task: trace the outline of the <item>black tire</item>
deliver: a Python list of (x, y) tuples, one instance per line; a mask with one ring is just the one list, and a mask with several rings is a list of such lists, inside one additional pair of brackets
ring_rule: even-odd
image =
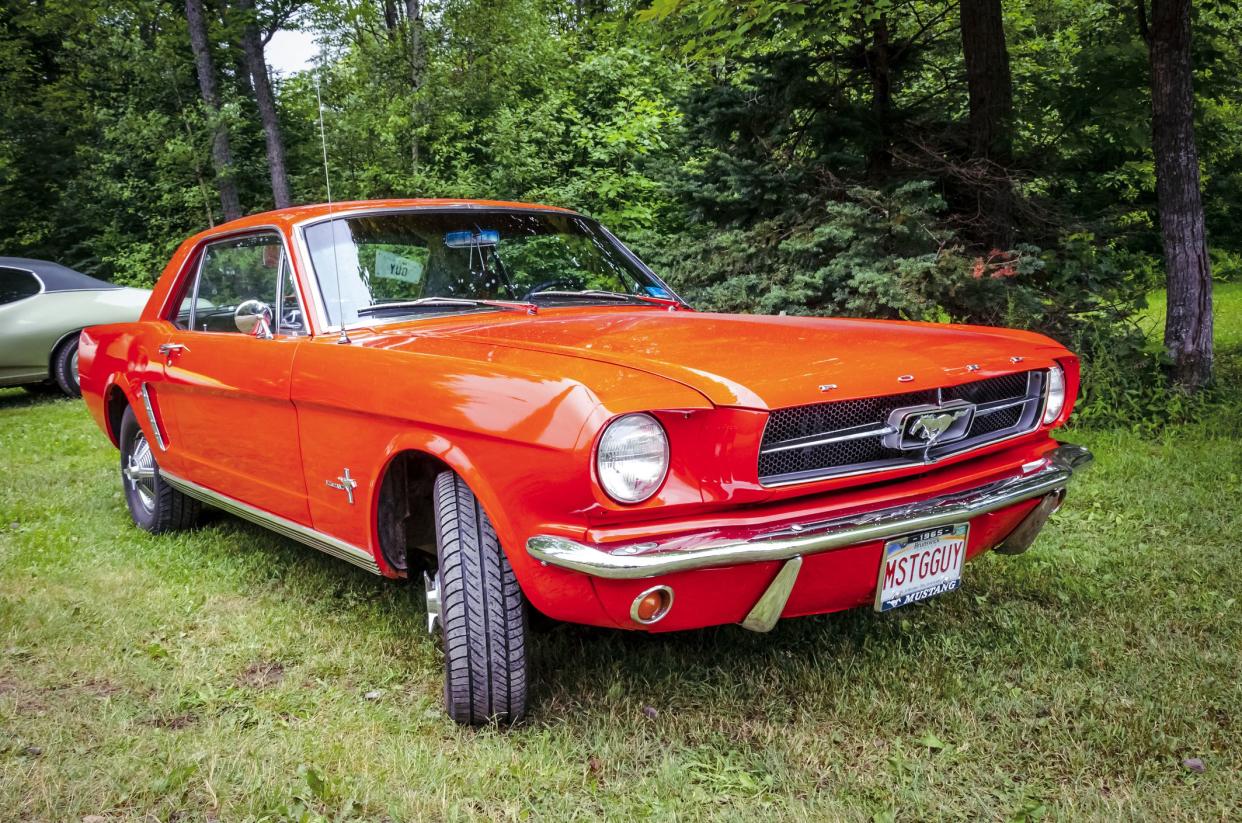
[(60, 344), (54, 353), (52, 360), (52, 377), (60, 391), (67, 396), (75, 398), (81, 396), (77, 366), (78, 358), (79, 339), (78, 335), (74, 334)]
[(481, 725), (493, 722), (513, 725), (526, 715), (528, 674), (526, 603), (489, 518), (465, 482), (453, 472), (444, 472), (436, 477), (434, 495), (441, 619), (446, 673), (445, 686), (446, 710), (456, 722), (467, 725)]
[[(196, 524), (201, 508), (200, 503), (173, 488), (161, 477), (155, 455), (156, 451), (147, 440), (137, 421), (132, 408), (127, 407), (123, 414), (119, 433), (121, 478), (128, 508), (135, 525), (154, 534), (189, 528)], [(149, 468), (150, 476), (141, 475)]]

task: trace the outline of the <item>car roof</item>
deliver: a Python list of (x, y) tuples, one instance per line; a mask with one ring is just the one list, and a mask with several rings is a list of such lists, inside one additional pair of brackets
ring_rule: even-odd
[(371, 211), (410, 209), (517, 209), (545, 211), (563, 214), (577, 214), (571, 210), (559, 207), (524, 202), (436, 198), (396, 198), (299, 205), (250, 215), (218, 225), (200, 233), (194, 239), (248, 229), (278, 225), (289, 227), (307, 220), (324, 217)]
[(119, 289), (121, 286), (94, 278), (55, 262), (28, 258), (0, 256), (0, 267), (31, 271), (42, 283), (46, 292), (99, 290)]

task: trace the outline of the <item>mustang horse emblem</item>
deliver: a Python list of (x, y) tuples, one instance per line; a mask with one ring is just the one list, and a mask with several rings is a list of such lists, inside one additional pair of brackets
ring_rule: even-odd
[(959, 419), (967, 413), (967, 409), (958, 409), (950, 411), (923, 414), (916, 417), (909, 430), (910, 435), (926, 441), (928, 445), (934, 444)]

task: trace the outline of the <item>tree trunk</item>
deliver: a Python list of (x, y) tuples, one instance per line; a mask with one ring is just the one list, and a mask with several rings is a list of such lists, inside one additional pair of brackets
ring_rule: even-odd
[(1013, 192), (1007, 169), (1011, 156), (1012, 83), (1000, 0), (960, 0), (960, 17), (963, 55), (966, 69), (969, 101), (969, 152), (978, 170), (976, 189), (978, 212), (979, 240), (994, 248), (1007, 249), (1013, 244)]
[(383, 0), (383, 11), (386, 31), (390, 40), (394, 39), (394, 36), (398, 29), (399, 21), (397, 6), (395, 0)]
[[(215, 227), (215, 221), (207, 185), (200, 162), (199, 156), (195, 153), (193, 157), (194, 172), (203, 201), (208, 227)], [(185, 108), (176, 79), (172, 78), (170, 83), (187, 137), (187, 145), (193, 145), (194, 141), (193, 131), (185, 114)]]
[(235, 70), (237, 76), (238, 84), (242, 93), (250, 98), (254, 98), (254, 87), (251, 78), (250, 68), (244, 51), (230, 47), (229, 51), (234, 60)]
[(211, 53), (206, 20), (202, 0), (186, 0), (186, 13), (192, 49), (194, 54), (201, 95), (212, 122), (213, 139), (212, 144), (212, 156), (216, 174), (216, 181), (225, 220), (229, 221), (243, 216), (236, 183), (232, 175), (232, 162), (228, 131), (222, 116), (214, 63)]
[(1199, 168), (1193, 121), (1193, 93), (1191, 59), (1191, 0), (1153, 0), (1149, 43), (1153, 120), (1153, 149), (1155, 161), (1157, 199), (1168, 290), (1165, 345), (1173, 364), (1173, 379), (1192, 392), (1211, 380), (1213, 355), (1212, 286), (1199, 177)]
[(405, 0), (406, 18), (409, 42), (412, 90), (411, 98), (412, 102), (411, 157), (413, 170), (417, 172), (420, 160), (420, 149), (417, 133), (420, 117), (420, 104), (419, 93), (423, 83), (426, 64), (424, 45), (424, 24), (421, 11), (421, 0)]
[(887, 16), (879, 13), (871, 26), (871, 46), (867, 51), (867, 61), (872, 87), (872, 115), (875, 131), (874, 139), (867, 155), (867, 173), (873, 179), (881, 180), (889, 176), (892, 170), (892, 150), (890, 130), (890, 117), (892, 101), (891, 45)]
[(1012, 114), (1012, 82), (1005, 38), (1000, 0), (960, 0), (962, 46), (968, 84), (970, 140), (972, 156), (993, 159), (1003, 164), (1009, 159), (1011, 143), (1009, 120)]
[(274, 203), (277, 208), (285, 208), (292, 205), (287, 173), (285, 154), (276, 105), (265, 58), (263, 44), (255, 18), (254, 0), (237, 0), (237, 6), (244, 16), (242, 32), (242, 46), (251, 79), (255, 99), (265, 135), (266, 151)]

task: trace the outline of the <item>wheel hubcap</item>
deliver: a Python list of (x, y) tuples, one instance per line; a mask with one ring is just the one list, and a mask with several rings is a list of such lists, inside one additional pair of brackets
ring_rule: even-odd
[(438, 570), (434, 576), (424, 571), (425, 592), (428, 634), (434, 633), (441, 618), (441, 597)]
[(123, 471), (125, 479), (147, 513), (153, 511), (155, 504), (154, 482), (155, 474), (155, 462), (149, 445), (144, 435), (139, 432), (135, 437)]
[(79, 354), (77, 350), (75, 350), (72, 356), (70, 366), (70, 371), (74, 384), (80, 384), (79, 375)]

